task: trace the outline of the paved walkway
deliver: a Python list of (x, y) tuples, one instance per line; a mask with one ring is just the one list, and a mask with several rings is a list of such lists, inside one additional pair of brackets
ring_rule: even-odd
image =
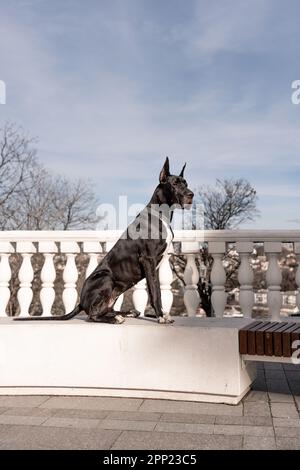
[(268, 363), (259, 365), (258, 376), (252, 390), (238, 406), (203, 403), (140, 399), (89, 397), (6, 396), (0, 396), (0, 449), (177, 449), (300, 449), (300, 366)]

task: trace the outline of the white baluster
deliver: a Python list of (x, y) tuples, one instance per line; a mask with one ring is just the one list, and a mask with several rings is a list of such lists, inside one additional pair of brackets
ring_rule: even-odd
[(146, 287), (146, 279), (142, 279), (141, 281), (134, 286), (133, 294), (132, 299), (134, 307), (138, 312), (140, 312), (141, 316), (144, 316), (144, 313), (147, 305), (148, 299), (148, 295)]
[[(169, 257), (170, 259), (170, 254), (164, 255), (164, 257), (159, 268), (159, 275), (161, 294), (162, 310), (164, 314), (169, 314), (173, 303), (173, 296), (171, 284), (173, 280), (173, 273), (170, 264)], [(170, 246), (169, 253), (173, 253), (173, 246)]]
[(297, 243), (294, 243), (294, 249), (296, 256), (298, 264), (295, 276), (295, 280), (298, 287), (298, 290), (296, 296), (296, 301), (299, 312), (300, 310), (300, 244), (299, 242), (295, 242)]
[(253, 270), (250, 264), (250, 256), (253, 250), (253, 243), (247, 242), (237, 242), (237, 252), (239, 253), (241, 261), (238, 271), (238, 280), (240, 284), (240, 289), (239, 300), (242, 312), (244, 317), (251, 318), (254, 301), (253, 283), (254, 277)]
[(268, 287), (267, 299), (269, 311), (269, 315), (271, 315), (272, 319), (276, 321), (280, 320), (280, 312), (282, 304), (282, 295), (280, 291), (281, 287), (282, 276), (280, 268), (278, 262), (278, 256), (282, 249), (280, 242), (264, 242), (264, 249), (269, 263), (266, 275), (266, 279)]
[(75, 261), (75, 253), (79, 253), (80, 251), (78, 244), (75, 242), (61, 242), (61, 252), (66, 254), (67, 259), (65, 268), (63, 274), (64, 286), (63, 297), (63, 301), (66, 313), (71, 312), (74, 308), (76, 304), (78, 295), (76, 287), (76, 283), (78, 279), (78, 272)]
[(89, 257), (89, 263), (86, 270), (86, 278), (94, 271), (98, 264), (98, 254), (102, 252), (102, 248), (99, 242), (83, 242), (83, 251), (84, 253), (88, 253)]
[(113, 310), (117, 311), (121, 311), (122, 306), (124, 299), (124, 294), (121, 294), (117, 299), (114, 305)]
[(21, 267), (19, 271), (19, 275), (20, 287), (18, 291), (17, 296), (20, 307), (20, 317), (27, 316), (29, 315), (29, 310), (32, 300), (33, 296), (32, 287), (32, 281), (34, 277), (34, 272), (32, 267), (31, 260), (32, 254), (36, 252), (34, 245), (30, 242), (17, 242), (17, 253), (21, 253), (23, 259)]
[(199, 276), (199, 272), (195, 261), (195, 257), (199, 252), (199, 243), (193, 242), (189, 243), (184, 241), (182, 244), (181, 250), (183, 254), (186, 253), (187, 255), (187, 260), (184, 272), (184, 280), (185, 284), (184, 295), (184, 302), (188, 316), (195, 316), (200, 302), (200, 298), (198, 288)]
[(211, 273), (212, 293), (211, 299), (214, 313), (215, 316), (220, 318), (224, 316), (223, 315), (225, 310), (227, 297), (225, 291), (226, 274), (225, 270), (223, 266), (222, 259), (225, 252), (225, 242), (209, 242), (209, 251), (213, 258), (214, 259)]
[(57, 253), (58, 249), (54, 241), (43, 241), (39, 243), (39, 252), (44, 254), (45, 259), (41, 273), (42, 288), (40, 294), (40, 299), (42, 307), (42, 314), (47, 316), (51, 315), (51, 311), (55, 298), (54, 283), (56, 276), (55, 266), (53, 261), (54, 253)]
[(8, 242), (0, 242), (0, 317), (6, 317), (6, 310), (10, 297), (9, 282), (11, 278), (11, 270), (9, 262), (9, 253), (14, 252), (13, 246)]

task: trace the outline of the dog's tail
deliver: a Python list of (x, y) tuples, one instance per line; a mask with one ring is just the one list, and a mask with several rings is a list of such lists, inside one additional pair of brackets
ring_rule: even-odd
[(49, 317), (38, 316), (24, 317), (19, 318), (17, 317), (12, 319), (15, 321), (50, 321), (54, 320), (55, 321), (60, 320), (65, 321), (63, 320), (68, 320), (74, 317), (79, 314), (82, 310), (80, 303), (73, 311), (67, 314)]

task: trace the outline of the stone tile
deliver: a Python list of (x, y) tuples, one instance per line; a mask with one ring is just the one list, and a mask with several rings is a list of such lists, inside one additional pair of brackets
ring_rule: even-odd
[(54, 410), (49, 409), (37, 408), (32, 408), (28, 407), (24, 408), (18, 407), (14, 407), (10, 408), (6, 408), (6, 411), (2, 414), (7, 415), (23, 416), (44, 417), (49, 417), (53, 415)]
[(173, 432), (186, 433), (207, 434), (213, 434), (214, 426), (213, 424), (200, 424), (180, 423), (160, 422), (156, 425), (155, 430), (155, 432)]
[(239, 425), (252, 426), (250, 425), (259, 426), (272, 426), (272, 419), (269, 415), (269, 417), (261, 416), (217, 416), (216, 419), (215, 424), (224, 425), (224, 424), (233, 425)]
[(1, 414), (7, 411), (7, 408), (5, 407), (0, 407), (0, 414)]
[(286, 403), (294, 403), (294, 399), (292, 394), (291, 396), (291, 393), (275, 393), (269, 392), (269, 397), (270, 401), (276, 403), (276, 402), (279, 403), (285, 402)]
[(21, 416), (11, 415), (1, 414), (0, 417), (0, 424), (15, 425), (24, 425), (37, 426), (43, 423), (47, 418), (48, 417), (27, 416)]
[(291, 380), (300, 381), (300, 368), (298, 371), (298, 369), (296, 370), (286, 370), (285, 373), (288, 380)]
[(256, 379), (252, 384), (251, 389), (257, 391), (266, 391), (267, 389), (266, 381), (264, 380)]
[(99, 397), (82, 397), (84, 396), (76, 397), (52, 397), (45, 402), (41, 404), (41, 408), (52, 408), (75, 409), (86, 409), (105, 410), (134, 411), (138, 410), (143, 401), (142, 399), (130, 398), (121, 398)]
[(290, 437), (295, 438), (299, 438), (300, 440), (300, 428), (298, 427), (274, 427), (275, 431), (276, 437), (283, 437), (288, 438)]
[(140, 411), (170, 413), (189, 413), (215, 415), (233, 415), (237, 416), (242, 415), (242, 404), (232, 406), (223, 404), (204, 403), (192, 402), (173, 401), (163, 400), (156, 400), (148, 399), (150, 400), (145, 400), (139, 410)]
[(270, 410), (269, 405), (268, 403), (260, 402), (245, 402), (244, 405), (244, 415), (247, 416), (258, 416), (269, 417), (270, 415)]
[(273, 418), (273, 423), (274, 427), (295, 427), (299, 428), (300, 426), (300, 419), (294, 418)]
[(278, 437), (280, 438), (276, 438), (276, 443), (277, 449), (282, 450), (296, 450), (300, 449), (300, 439), (298, 438), (286, 438)]
[(270, 370), (282, 370), (283, 368), (281, 363), (271, 362), (266, 362), (265, 361), (264, 366), (265, 371)]
[(75, 418), (49, 417), (43, 424), (43, 426), (54, 427), (60, 427), (90, 429), (95, 428), (99, 424), (100, 420), (95, 419), (81, 418)]
[(135, 421), (125, 420), (109, 419), (105, 419), (100, 421), (98, 425), (98, 429), (118, 430), (139, 431), (153, 431), (157, 422), (149, 421)]
[(298, 418), (299, 416), (295, 404), (291, 403), (271, 403), (271, 412), (273, 417), (286, 418)]
[(233, 449), (233, 450), (242, 448), (242, 436), (223, 436), (199, 434), (181, 433), (148, 432), (126, 431), (128, 432), (123, 432), (113, 445), (111, 449), (125, 450), (150, 449), (162, 450), (169, 449), (195, 449), (206, 450), (210, 449), (221, 450)]
[(283, 369), (286, 371), (291, 371), (298, 372), (296, 371), (300, 372), (300, 365), (293, 364), (289, 364), (289, 363), (287, 364), (283, 364)]
[(135, 412), (117, 411), (112, 411), (107, 415), (107, 419), (125, 420), (140, 421), (153, 421), (157, 422), (160, 420), (161, 414), (161, 413), (142, 412), (140, 411)]
[(28, 407), (35, 407), (40, 405), (46, 402), (49, 398), (48, 396), (0, 396), (0, 406), (3, 407), (23, 407), (21, 408)]
[(214, 424), (216, 418), (215, 416), (207, 415), (190, 414), (186, 413), (165, 413), (161, 415), (160, 421), (163, 422), (188, 423), (193, 424)]
[(109, 449), (120, 435), (120, 431), (100, 430), (94, 429), (90, 431), (83, 429), (78, 429), (62, 428), (41, 426), (37, 427), (33, 426), (6, 426), (5, 434), (0, 432), (0, 444), (2, 449), (58, 449), (56, 450), (71, 449), (77, 450), (92, 449), (98, 450), (103, 449)]
[(285, 380), (269, 380), (271, 381), (267, 381), (267, 388), (268, 392), (277, 393), (288, 394), (290, 393), (290, 389), (287, 381)]
[(106, 418), (109, 412), (108, 411), (100, 410), (91, 410), (71, 409), (44, 409), (44, 411), (48, 411), (52, 413), (52, 416), (64, 418), (79, 418), (98, 419), (102, 419)]
[(262, 401), (263, 402), (267, 402), (268, 400), (268, 396), (267, 392), (263, 391), (251, 390), (247, 396), (245, 397), (244, 402), (258, 402)]
[(300, 383), (292, 381), (290, 382), (289, 383), (290, 389), (292, 394), (295, 395), (299, 396), (300, 394)]
[(265, 372), (266, 381), (273, 380), (281, 380), (285, 381), (286, 380), (285, 375), (285, 373), (283, 369), (274, 369), (276, 370), (271, 369), (267, 369)]
[(276, 445), (275, 438), (273, 437), (269, 437), (255, 436), (246, 435), (244, 438), (243, 449), (248, 450), (274, 450), (276, 449)]
[(299, 410), (300, 410), (300, 396), (295, 396), (295, 400)]
[(229, 435), (244, 435), (265, 436), (274, 436), (273, 427), (269, 426), (250, 426), (230, 425), (214, 425), (214, 434)]

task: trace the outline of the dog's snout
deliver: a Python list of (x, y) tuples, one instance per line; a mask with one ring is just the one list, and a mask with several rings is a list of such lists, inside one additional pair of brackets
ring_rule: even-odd
[(192, 198), (194, 197), (194, 193), (192, 191), (188, 191), (186, 194), (187, 197)]

